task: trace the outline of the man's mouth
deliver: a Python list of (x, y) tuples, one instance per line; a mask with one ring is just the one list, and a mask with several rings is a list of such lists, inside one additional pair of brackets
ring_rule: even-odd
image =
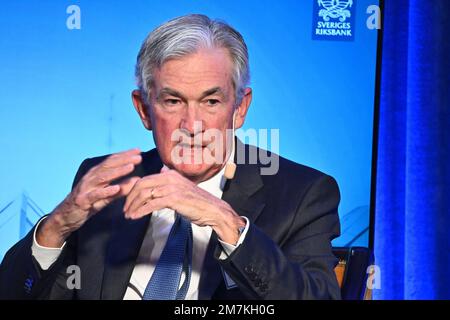
[(206, 148), (207, 146), (208, 145), (197, 144), (193, 144), (179, 143), (178, 146), (180, 146), (182, 148)]

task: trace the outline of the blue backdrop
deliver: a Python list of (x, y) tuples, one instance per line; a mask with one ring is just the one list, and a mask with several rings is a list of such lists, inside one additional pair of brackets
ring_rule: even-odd
[(446, 0), (397, 0), (386, 1), (383, 49), (379, 143), (375, 236), (375, 255), (381, 271), (381, 290), (375, 290), (375, 297), (385, 299), (450, 299), (450, 279), (449, 275), (450, 255), (450, 208), (448, 203), (450, 192), (450, 40), (448, 33), (450, 29), (450, 2)]
[[(170, 18), (189, 13), (202, 13), (228, 21), (244, 35), (249, 48), (254, 97), (245, 128), (280, 129), (280, 155), (329, 173), (337, 179), (342, 193), (340, 209), (343, 236), (335, 241), (335, 245), (367, 245), (371, 173), (373, 112), (377, 31), (366, 28), (367, 7), (378, 2), (370, 0), (353, 1), (354, 41), (312, 40), (313, 20), (321, 19), (313, 6), (318, 0), (286, 1), (220, 0), (110, 1), (25, 0), (21, 1), (2, 1), (0, 13), (0, 174), (2, 181), (0, 188), (0, 256), (27, 231), (40, 215), (50, 212), (68, 193), (74, 175), (82, 159), (135, 147), (147, 150), (154, 146), (151, 134), (144, 130), (131, 103), (130, 93), (135, 87), (133, 74), (136, 56), (142, 41), (150, 30)], [(65, 12), (71, 4), (80, 7), (80, 29), (68, 29), (66, 23), (72, 14)]]

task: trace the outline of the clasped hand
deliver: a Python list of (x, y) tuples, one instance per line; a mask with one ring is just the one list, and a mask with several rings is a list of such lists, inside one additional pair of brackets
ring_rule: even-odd
[(58, 206), (39, 228), (37, 235), (37, 240), (40, 245), (51, 247), (60, 247), (71, 233), (77, 230), (90, 218), (119, 197), (126, 197), (124, 208), (125, 217), (131, 219), (138, 219), (164, 208), (170, 208), (182, 215), (196, 225), (212, 227), (222, 241), (232, 244), (236, 243), (239, 237), (239, 228), (245, 226), (245, 220), (237, 215), (229, 204), (200, 188), (193, 182), (183, 176), (175, 170), (163, 169), (161, 173), (149, 175), (144, 177), (133, 177), (126, 179), (119, 183), (113, 184), (117, 180), (131, 174), (136, 166), (141, 162), (142, 158), (138, 149), (128, 151), (115, 154), (108, 157), (101, 163), (91, 168), (81, 179), (69, 195)]

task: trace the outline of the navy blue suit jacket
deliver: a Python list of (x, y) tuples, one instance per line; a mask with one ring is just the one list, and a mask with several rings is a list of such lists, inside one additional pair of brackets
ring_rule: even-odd
[[(316, 170), (300, 165), (280, 157), (278, 174), (272, 175), (261, 175), (262, 164), (238, 164), (234, 179), (226, 183), (222, 198), (240, 215), (248, 217), (251, 223), (244, 242), (225, 260), (218, 259), (221, 248), (214, 231), (208, 246), (199, 284), (199, 299), (340, 299), (340, 291), (334, 271), (337, 260), (332, 252), (331, 240), (339, 235), (340, 227), (337, 209), (340, 199), (338, 186), (333, 178)], [(125, 198), (120, 198), (95, 215), (69, 237), (60, 257), (48, 270), (42, 270), (30, 252), (34, 229), (8, 251), (0, 267), (0, 299), (122, 299), (127, 288), (144, 235), (152, 215), (134, 221), (126, 220), (122, 210)], [(143, 160), (131, 175), (142, 176), (160, 172), (162, 165), (157, 149), (142, 154)], [(66, 272), (69, 265), (79, 265), (81, 272), (81, 289), (68, 290), (66, 281), (71, 274)], [(105, 157), (86, 159), (80, 167), (74, 181), (74, 186), (89, 169), (103, 161)], [(237, 287), (227, 290), (221, 268), (233, 279)], [(246, 154), (260, 151), (245, 145)]]

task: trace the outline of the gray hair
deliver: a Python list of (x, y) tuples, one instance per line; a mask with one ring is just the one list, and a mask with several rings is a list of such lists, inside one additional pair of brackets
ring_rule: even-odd
[(197, 52), (199, 48), (224, 48), (228, 50), (233, 63), (232, 80), (235, 91), (235, 101), (236, 105), (240, 104), (246, 87), (250, 80), (249, 61), (247, 47), (241, 34), (225, 22), (217, 20), (211, 20), (208, 16), (197, 14), (192, 14), (179, 17), (169, 21), (161, 25), (150, 33), (143, 43), (137, 58), (135, 73), (137, 84), (142, 93), (146, 102), (150, 95), (150, 89), (153, 83), (153, 72), (156, 68), (160, 68), (164, 63), (170, 59), (176, 59)]

